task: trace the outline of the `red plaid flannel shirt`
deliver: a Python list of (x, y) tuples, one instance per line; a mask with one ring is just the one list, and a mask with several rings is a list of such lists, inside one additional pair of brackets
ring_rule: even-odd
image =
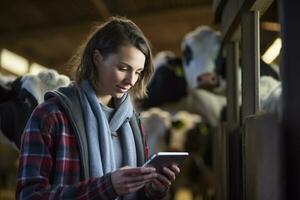
[[(101, 177), (91, 178), (87, 180), (81, 180), (81, 168), (79, 156), (79, 152), (75, 135), (72, 130), (70, 123), (63, 109), (57, 101), (52, 99), (45, 102), (37, 107), (32, 114), (27, 124), (23, 134), (19, 162), (19, 166), (17, 178), (17, 183), (16, 198), (21, 199), (101, 199), (105, 200), (118, 198), (113, 188), (110, 177), (110, 173)], [(161, 199), (165, 197), (167, 193), (161, 194), (157, 194), (143, 187), (144, 192), (148, 199)]]

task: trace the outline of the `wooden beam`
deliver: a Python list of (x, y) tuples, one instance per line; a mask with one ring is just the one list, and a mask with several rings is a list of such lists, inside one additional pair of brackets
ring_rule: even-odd
[(262, 22), (261, 25), (261, 27), (265, 30), (269, 31), (278, 32), (280, 31), (280, 25), (279, 23), (271, 22)]
[(153, 45), (155, 51), (168, 50), (173, 50), (176, 54), (181, 55), (181, 43), (184, 36), (188, 33), (192, 31), (197, 27), (203, 25), (207, 25), (216, 28), (213, 21), (213, 16), (212, 5), (208, 6), (201, 6), (197, 7), (189, 8), (176, 9), (162, 12), (154, 12), (150, 14), (129, 16), (143, 31)]
[[(78, 21), (60, 22), (55, 25), (51, 24), (43, 25), (38, 27), (15, 30), (12, 32), (0, 33), (0, 42), (1, 46), (8, 48), (17, 53), (36, 62), (46, 66), (57, 66), (68, 59), (85, 36), (91, 29), (93, 22), (101, 23), (101, 20), (96, 16)], [(203, 25), (208, 25), (213, 26), (212, 7), (210, 6), (201, 6), (197, 7), (193, 7), (177, 9), (167, 11), (151, 12), (144, 14), (139, 14), (128, 16), (131, 19), (141, 28), (152, 44), (154, 53), (163, 50), (170, 50), (176, 52), (176, 54), (181, 55), (180, 45), (185, 34), (193, 30), (198, 26)]]
[(100, 15), (103, 19), (106, 19), (111, 15), (110, 12), (105, 4), (103, 0), (90, 0), (96, 8), (98, 11)]
[(50, 34), (51, 35), (54, 35), (63, 34), (67, 32), (74, 32), (74, 30), (86, 30), (86, 31), (90, 30), (90, 27), (93, 22), (94, 21), (98, 20), (99, 22), (99, 19), (93, 18), (88, 18), (90, 19), (86, 19), (79, 21), (74, 21), (57, 23), (54, 25), (44, 24), (40, 26), (38, 26), (27, 28), (10, 31), (0, 33), (0, 40), (1, 46), (5, 46), (6, 43), (11, 43), (12, 41), (16, 42), (16, 41), (25, 39), (30, 38), (48, 38)]

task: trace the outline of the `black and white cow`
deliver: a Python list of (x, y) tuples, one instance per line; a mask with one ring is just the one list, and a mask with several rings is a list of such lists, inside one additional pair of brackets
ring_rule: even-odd
[(201, 117), (199, 115), (190, 113), (186, 111), (178, 111), (172, 118), (172, 124), (166, 135), (167, 151), (184, 151), (189, 152), (189, 156), (181, 166), (181, 172), (172, 186), (170, 192), (171, 197), (177, 196), (177, 191), (181, 188), (188, 188), (191, 192), (194, 198), (193, 199), (201, 198), (202, 199), (211, 198), (214, 194), (214, 183), (212, 167), (212, 127), (207, 123), (203, 122)]
[(215, 73), (216, 65), (216, 59), (218, 55), (220, 47), (220, 36), (219, 32), (215, 31), (211, 28), (207, 26), (199, 26), (193, 31), (186, 34), (182, 42), (181, 47), (183, 54), (183, 60), (184, 72), (187, 83), (190, 90), (194, 89), (199, 87), (199, 76), (206, 73)]
[(181, 59), (171, 52), (167, 51), (168, 52), (161, 52), (156, 55), (154, 59), (154, 66), (155, 70), (151, 80), (148, 86), (148, 98), (141, 102), (141, 108), (146, 109), (153, 107), (157, 107), (161, 105), (170, 103), (171, 102), (176, 102), (183, 98), (187, 93), (186, 81), (184, 76), (183, 71)]
[(59, 74), (53, 70), (45, 70), (35, 75), (31, 74), (27, 74), (5, 84), (2, 84), (0, 87), (1, 94), (0, 95), (1, 99), (0, 104), (0, 130), (4, 136), (5, 136), (17, 146), (17, 149), (20, 145), (21, 141), (21, 135), (28, 119), (30, 116), (33, 110), (39, 103), (43, 102), (43, 97), (46, 92), (61, 86), (65, 86), (69, 84), (70, 80), (67, 76)]

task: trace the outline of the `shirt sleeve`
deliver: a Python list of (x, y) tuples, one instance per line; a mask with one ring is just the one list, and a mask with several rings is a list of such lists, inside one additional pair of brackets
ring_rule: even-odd
[(51, 184), (51, 179), (53, 178), (53, 174), (59, 178), (63, 178), (65, 174), (55, 171), (60, 169), (54, 169), (53, 148), (53, 131), (57, 125), (57, 123), (54, 119), (53, 115), (53, 111), (49, 112), (49, 109), (44, 109), (43, 104), (35, 109), (27, 123), (26, 127), (22, 136), (22, 141), (19, 162), (19, 167), (17, 177), (16, 199), (94, 199), (98, 199), (102, 200), (115, 199), (117, 196), (113, 188), (111, 180), (111, 174), (107, 174), (101, 177), (92, 178), (69, 185), (61, 184)]

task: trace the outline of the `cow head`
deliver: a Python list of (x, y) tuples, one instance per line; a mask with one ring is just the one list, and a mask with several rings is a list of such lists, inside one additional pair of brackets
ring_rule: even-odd
[(198, 87), (198, 79), (199, 75), (206, 73), (210, 73), (215, 71), (215, 60), (218, 54), (220, 46), (220, 37), (219, 33), (213, 30), (207, 26), (200, 26), (193, 31), (187, 34), (183, 39), (181, 47), (183, 55), (183, 60), (184, 72), (185, 76), (189, 89), (193, 89)]

